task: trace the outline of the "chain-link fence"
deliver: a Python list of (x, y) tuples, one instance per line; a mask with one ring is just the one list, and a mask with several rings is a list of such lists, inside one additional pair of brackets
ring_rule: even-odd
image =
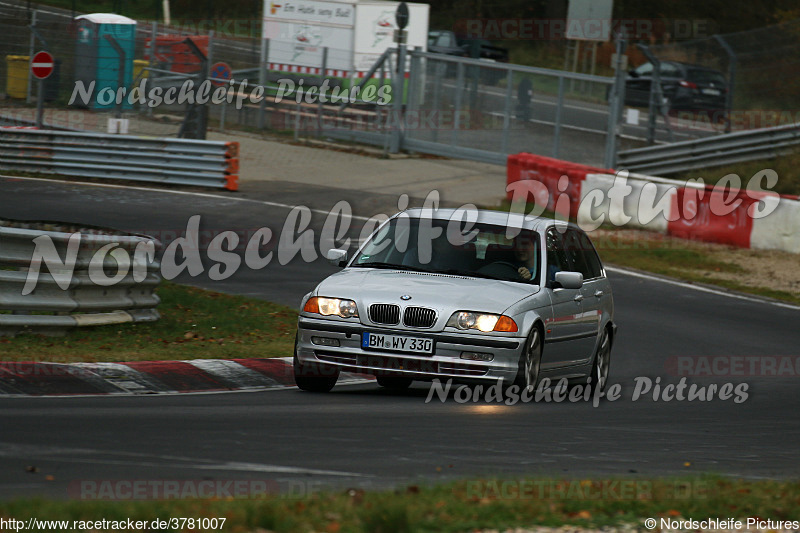
[[(651, 46), (650, 50), (662, 63), (662, 75), (664, 71), (663, 63), (677, 63), (683, 72), (687, 71), (679, 65), (688, 65), (689, 76), (694, 69), (696, 79), (678, 80), (686, 93), (693, 92), (700, 95), (705, 91), (716, 94), (714, 87), (704, 86), (704, 81), (711, 76), (723, 77), (725, 85), (720, 100), (724, 100), (728, 114), (710, 115), (711, 106), (699, 105), (694, 110), (689, 106), (680, 106), (671, 113), (677, 126), (689, 126), (693, 122), (705, 122), (714, 127), (714, 118), (723, 119), (728, 130), (752, 129), (800, 122), (800, 19), (772, 26), (735, 33), (716, 35), (708, 38)], [(669, 81), (661, 80), (666, 92)]]
[(609, 129), (609, 102), (607, 98), (613, 79), (604, 77), (417, 52), (412, 63), (420, 66), (418, 97), (411, 100), (405, 122), (405, 135), (412, 146), (420, 146), (423, 142), (438, 149), (444, 156), (468, 153), (486, 153), (486, 160), (501, 159), (507, 154), (526, 151), (598, 165), (603, 165), (604, 146)]

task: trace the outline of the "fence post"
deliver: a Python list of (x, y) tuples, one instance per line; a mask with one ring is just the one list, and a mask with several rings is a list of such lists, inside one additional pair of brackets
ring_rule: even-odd
[[(124, 50), (110, 33), (103, 36), (111, 45), (118, 54), (118, 83), (117, 90), (119, 91), (125, 86), (125, 68), (126, 54)], [(116, 109), (116, 118), (121, 118), (122, 112), (123, 99), (117, 98)]]
[[(414, 48), (411, 54), (408, 90), (408, 103), (406, 113), (418, 113), (420, 102), (420, 96), (424, 93), (421, 84), (422, 77), (420, 71), (422, 63), (419, 54), (422, 53), (422, 48), (418, 46)], [(419, 124), (419, 117), (414, 117), (414, 121)], [(407, 127), (407, 118), (404, 123)]]
[(733, 103), (734, 89), (736, 74), (736, 70), (737, 56), (726, 40), (720, 35), (714, 35), (714, 37), (725, 50), (729, 57), (729, 72), (728, 91), (726, 97), (726, 125), (725, 132), (730, 133), (732, 129), (731, 120), (730, 116), (733, 109)]
[[(392, 107), (395, 115), (390, 148), (390, 153), (399, 153), (401, 144), (403, 132), (401, 126), (402, 123), (400, 119), (403, 113), (403, 96), (405, 85), (405, 74), (406, 46), (404, 41), (401, 36), (397, 49), (397, 62), (393, 78), (393, 103)], [(404, 30), (398, 30), (401, 34)]]
[(31, 28), (29, 44), (29, 67), (27, 73), (28, 80), (26, 92), (26, 104), (32, 104), (32, 83), (33, 79), (31, 66), (35, 52), (35, 33), (34, 29), (36, 25), (37, 10), (33, 10), (31, 14)]
[(604, 166), (609, 169), (613, 168), (616, 163), (617, 133), (620, 117), (620, 113), (624, 105), (625, 81), (623, 63), (623, 56), (626, 46), (625, 38), (618, 33), (616, 44), (616, 55), (614, 85), (612, 86), (606, 142), (604, 160)]
[(269, 38), (263, 38), (261, 44), (261, 67), (259, 73), (259, 83), (263, 88), (263, 97), (259, 103), (258, 126), (259, 129), (263, 129), (265, 120), (264, 118), (266, 105), (267, 91), (267, 75), (269, 60)]
[[(155, 56), (157, 48), (156, 45), (158, 22), (154, 21), (151, 24), (151, 37), (147, 52), (149, 58), (149, 62), (148, 66), (152, 67), (157, 64)], [(148, 71), (148, 78), (151, 83), (155, 84), (156, 73), (152, 71)], [(146, 114), (151, 117), (153, 113), (153, 108), (148, 101), (146, 105), (147, 107)]]
[(559, 76), (558, 81), (558, 93), (554, 131), (553, 158), (558, 158), (560, 147), (560, 139), (562, 115), (562, 111), (564, 102), (565, 82), (564, 76)]
[(504, 154), (508, 152), (508, 142), (511, 119), (511, 108), (513, 88), (513, 70), (508, 67), (506, 78), (507, 84), (504, 105), (504, 113), (503, 130), (501, 146), (501, 150)]
[[(318, 91), (317, 102), (317, 133), (318, 137), (322, 138), (322, 133), (323, 97), (321, 91)], [(328, 78), (327, 77), (328, 49), (327, 45), (322, 51), (321, 72), (321, 77), (323, 81)]]
[(433, 142), (438, 142), (438, 131), (442, 121), (442, 114), (440, 108), (442, 81), (444, 78), (448, 65), (445, 61), (439, 60), (433, 60), (435, 63), (435, 71), (433, 93), (431, 107), (431, 112), (436, 114), (437, 122), (434, 126), (432, 133), (432, 138)]
[(460, 126), (460, 114), (462, 103), (464, 79), (464, 66), (463, 62), (458, 62), (457, 67), (457, 79), (456, 96), (454, 108), (454, 114), (453, 129), (450, 145), (456, 145), (458, 137), (458, 130)]

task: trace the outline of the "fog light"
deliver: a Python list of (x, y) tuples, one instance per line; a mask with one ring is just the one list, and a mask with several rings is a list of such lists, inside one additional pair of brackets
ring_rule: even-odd
[(334, 347), (339, 347), (340, 345), (339, 340), (334, 338), (320, 337), (313, 336), (311, 339), (311, 342), (316, 345)]
[(494, 357), (493, 354), (474, 352), (462, 352), (460, 357), (462, 359), (478, 361), (492, 361)]

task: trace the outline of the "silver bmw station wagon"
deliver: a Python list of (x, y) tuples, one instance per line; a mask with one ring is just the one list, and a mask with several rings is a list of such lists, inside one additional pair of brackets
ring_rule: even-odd
[(351, 258), (346, 250), (329, 250), (327, 260), (345, 268), (327, 278), (302, 299), (294, 357), (295, 382), (301, 390), (325, 392), (333, 388), (341, 370), (375, 375), (380, 386), (399, 389), (408, 387), (415, 380), (495, 383), (503, 379), (503, 385), (535, 388), (542, 377), (588, 383), (602, 390), (606, 384), (616, 328), (611, 287), (597, 253), (586, 234), (578, 226), (564, 222), (491, 211), (412, 209), (396, 214), (378, 228)]

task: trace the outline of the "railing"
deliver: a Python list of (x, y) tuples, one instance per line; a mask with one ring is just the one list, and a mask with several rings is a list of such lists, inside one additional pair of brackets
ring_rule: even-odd
[[(7, 227), (0, 220), (0, 336), (29, 332), (51, 335), (62, 334), (72, 327), (137, 322), (149, 322), (158, 320), (159, 314), (156, 308), (160, 300), (154, 292), (161, 279), (159, 272), (160, 264), (155, 259), (155, 252), (161, 246), (157, 241), (143, 236), (102, 234), (93, 230), (70, 233), (62, 231), (43, 231), (32, 229), (37, 224), (21, 224), (28, 227)], [(69, 264), (70, 239), (75, 240), (78, 234), (80, 241), (73, 265)], [(44, 268), (41, 251), (54, 250), (59, 257)], [(53, 266), (61, 261), (64, 265)]]
[(800, 123), (783, 126), (731, 133), (702, 139), (628, 150), (618, 153), (618, 161), (617, 168), (656, 175), (661, 175), (774, 157), (786, 152), (800, 143)]
[(125, 135), (8, 128), (0, 128), (0, 168), (31, 172), (108, 179), (129, 180), (238, 190), (239, 146), (238, 142), (230, 142), (169, 138), (141, 137)]

